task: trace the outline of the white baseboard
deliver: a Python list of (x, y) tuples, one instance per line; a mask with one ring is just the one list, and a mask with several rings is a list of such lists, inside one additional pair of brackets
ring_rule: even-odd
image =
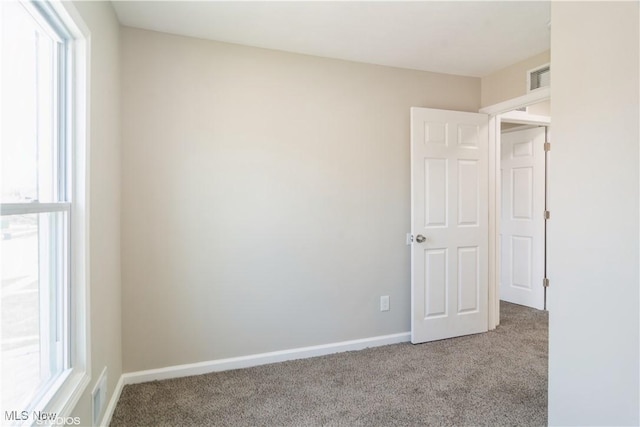
[(410, 332), (402, 333), (341, 342), (258, 354), (189, 364), (180, 365), (128, 373), (123, 374), (121, 379), (125, 385), (160, 380), (190, 376), (250, 367), (286, 361), (320, 356), (348, 351), (361, 350), (366, 348), (406, 342), (410, 340)]
[(179, 365), (156, 369), (127, 373), (121, 375), (112, 395), (101, 422), (100, 426), (109, 426), (118, 401), (122, 392), (124, 385), (196, 375), (250, 367), (292, 360), (308, 358), (349, 351), (361, 350), (366, 348), (382, 346), (410, 341), (410, 332), (402, 333), (341, 342), (251, 355), (189, 364)]
[(124, 380), (123, 375), (121, 375), (107, 406), (105, 412), (101, 421), (100, 426), (109, 426), (112, 417), (124, 386), (125, 384)]

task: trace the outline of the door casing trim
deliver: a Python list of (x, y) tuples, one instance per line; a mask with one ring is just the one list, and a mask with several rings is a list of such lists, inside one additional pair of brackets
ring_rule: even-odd
[[(523, 96), (515, 98), (489, 106), (481, 108), (478, 112), (490, 115), (488, 126), (489, 131), (488, 150), (489, 211), (488, 216), (489, 221), (488, 256), (489, 265), (488, 292), (488, 329), (493, 330), (500, 324), (500, 300), (499, 289), (500, 257), (498, 242), (500, 230), (501, 194), (500, 182), (498, 178), (500, 174), (500, 130), (502, 121), (515, 120), (513, 110), (541, 102), (548, 101), (551, 97), (550, 88), (546, 87), (529, 93)], [(524, 124), (550, 125), (551, 121), (550, 117), (529, 115), (517, 113), (515, 118)]]

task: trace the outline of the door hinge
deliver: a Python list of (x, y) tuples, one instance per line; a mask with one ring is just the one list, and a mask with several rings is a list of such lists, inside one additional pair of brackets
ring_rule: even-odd
[(550, 286), (549, 283), (549, 279), (547, 278), (543, 278), (543, 287), (548, 288)]
[(545, 152), (549, 152), (551, 148), (551, 143), (549, 142), (545, 142), (544, 145), (544, 150)]
[(546, 210), (544, 212), (544, 219), (546, 219), (546, 220), (550, 219), (550, 211)]

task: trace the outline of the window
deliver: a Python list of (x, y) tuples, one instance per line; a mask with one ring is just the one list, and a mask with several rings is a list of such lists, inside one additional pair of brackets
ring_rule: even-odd
[(84, 164), (85, 142), (81, 133), (86, 95), (81, 74), (84, 39), (65, 7), (44, 2), (0, 2), (1, 94), (0, 120), (1, 276), (0, 304), (2, 321), (0, 331), (3, 423), (32, 424), (43, 410), (61, 417), (73, 394), (88, 383), (86, 329), (86, 248), (85, 223)]

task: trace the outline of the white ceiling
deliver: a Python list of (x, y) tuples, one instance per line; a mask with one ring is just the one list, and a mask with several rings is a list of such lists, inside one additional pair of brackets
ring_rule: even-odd
[(524, 59), (549, 49), (550, 37), (548, 25), (550, 18), (550, 7), (548, 1), (417, 1), (411, 2), (389, 1), (294, 1), (290, 2), (268, 1), (255, 2), (241, 1), (114, 1), (114, 7), (122, 25), (225, 42), (340, 59), (405, 68), (481, 77)]

